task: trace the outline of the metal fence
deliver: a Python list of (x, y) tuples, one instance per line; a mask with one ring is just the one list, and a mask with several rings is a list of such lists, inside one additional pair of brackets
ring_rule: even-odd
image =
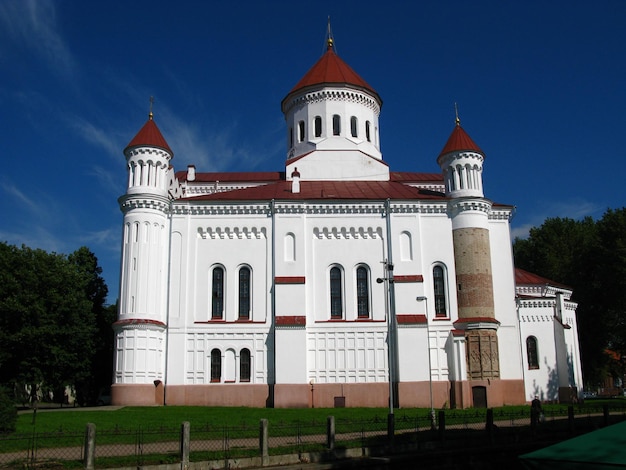
[[(298, 456), (331, 452), (337, 449), (361, 449), (364, 454), (391, 453), (399, 449), (466, 448), (477, 445), (494, 444), (503, 445), (507, 443), (543, 439), (554, 441), (626, 420), (626, 408), (609, 410), (607, 406), (576, 409), (572, 406), (558, 410), (549, 410), (542, 419), (532, 423), (529, 410), (514, 411), (477, 409), (469, 412), (452, 410), (438, 411), (434, 423), (427, 412), (413, 413), (402, 410), (395, 411), (393, 422), (393, 433), (389, 432), (387, 416), (366, 420), (337, 419), (330, 417), (325, 421), (286, 423), (278, 422), (268, 423), (266, 444), (257, 425), (219, 427), (208, 424), (185, 428), (153, 428), (97, 430), (95, 440), (89, 438), (88, 430), (83, 433), (63, 432), (0, 436), (0, 468), (103, 468), (138, 467), (182, 462), (222, 462), (222, 467), (228, 467), (229, 460), (294, 454)], [(93, 454), (91, 463), (88, 457)]]

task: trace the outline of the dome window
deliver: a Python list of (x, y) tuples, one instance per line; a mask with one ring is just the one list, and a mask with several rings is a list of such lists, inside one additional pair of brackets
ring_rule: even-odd
[(341, 119), (339, 115), (335, 114), (334, 116), (333, 114), (333, 135), (337, 136), (341, 135)]
[(320, 116), (316, 116), (314, 122), (314, 127), (315, 137), (321, 137), (322, 133), (322, 120)]
[(298, 124), (298, 142), (303, 142), (305, 139), (305, 124), (303, 120), (300, 120)]
[(350, 120), (351, 134), (351, 136), (355, 138), (358, 137), (358, 122), (356, 116), (352, 116)]

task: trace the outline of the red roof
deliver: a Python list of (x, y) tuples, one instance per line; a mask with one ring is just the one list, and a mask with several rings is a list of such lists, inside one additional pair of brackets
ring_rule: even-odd
[(402, 183), (391, 181), (300, 181), (300, 193), (291, 192), (292, 183), (287, 181), (280, 181), (273, 183), (247, 188), (216, 193), (182, 199), (190, 201), (230, 201), (287, 200), (380, 200), (389, 199), (400, 200), (404, 199), (408, 200), (423, 199), (440, 200), (445, 199), (445, 194), (417, 188)]
[(442, 151), (440, 152), (439, 157), (451, 152), (462, 151), (471, 151), (480, 153), (484, 155), (482, 151), (459, 124), (457, 123)]
[(376, 91), (336, 54), (331, 43), (330, 43), (326, 52), (291, 90), (283, 102), (293, 93), (304, 88), (329, 84), (334, 84), (351, 85), (365, 90), (374, 95), (381, 105), (382, 101)]
[(141, 146), (147, 146), (160, 148), (166, 150), (173, 156), (173, 153), (151, 116), (148, 120), (127, 146), (126, 148)]
[(516, 285), (539, 285), (543, 286), (548, 285), (555, 287), (565, 288), (569, 290), (571, 289), (569, 287), (540, 276), (529, 272), (519, 268), (515, 268), (515, 279)]
[[(280, 181), (285, 179), (285, 172), (201, 172), (195, 173), (195, 180), (192, 182), (200, 182), (204, 183), (208, 182), (235, 183), (241, 182), (250, 183), (256, 182), (261, 183)], [(187, 181), (187, 170), (176, 172), (176, 176), (179, 181)]]

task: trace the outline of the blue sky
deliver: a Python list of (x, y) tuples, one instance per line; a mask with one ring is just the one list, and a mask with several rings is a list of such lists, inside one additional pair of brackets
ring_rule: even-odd
[(1, 0), (0, 5), (0, 177), (0, 241), (67, 254), (86, 244), (98, 257), (113, 303), (117, 297), (122, 214), (116, 199), (125, 192), (126, 174), (123, 150), (147, 119), (150, 96), (154, 96), (154, 118), (176, 156), (172, 162), (178, 171), (193, 163), (199, 171), (282, 171), (286, 154), (286, 129), (279, 102), (324, 52), (327, 18), (330, 14), (337, 53), (379, 93), (384, 102), (380, 122), (382, 157), (397, 171), (439, 172), (436, 159), (454, 126), (454, 102), (458, 103), (462, 126), (487, 155), (484, 170), (485, 195), (494, 201), (518, 206), (512, 224), (513, 235), (522, 236), (549, 217), (600, 217), (607, 209), (625, 206), (624, 172), (626, 149), (622, 142), (626, 123), (626, 13), (625, 1), (366, 1), (167, 1)]

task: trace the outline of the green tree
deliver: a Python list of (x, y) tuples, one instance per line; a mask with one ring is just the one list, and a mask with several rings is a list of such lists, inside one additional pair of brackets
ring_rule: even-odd
[(63, 255), (25, 247), (19, 248), (2, 243), (0, 247), (0, 382), (4, 384), (28, 386), (33, 396), (41, 387), (45, 391), (63, 390), (65, 386), (87, 381), (90, 376), (94, 344), (95, 324), (94, 303), (101, 291), (88, 295), (93, 277), (93, 266), (86, 263), (91, 257), (81, 248), (71, 259)]
[(98, 263), (97, 257), (87, 247), (82, 247), (68, 256), (68, 260), (88, 279), (84, 292), (86, 296), (92, 303), (92, 310), (94, 317), (94, 338), (89, 377), (76, 383), (77, 397), (80, 403), (95, 403), (99, 390), (111, 386), (113, 369), (113, 334), (112, 325), (116, 317), (116, 307), (106, 306), (105, 303), (108, 292), (108, 288), (102, 276), (102, 270)]
[(608, 347), (617, 352), (623, 357), (626, 355), (626, 207), (615, 210), (608, 210), (598, 222), (598, 232), (601, 243), (598, 252), (598, 264), (599, 268), (597, 273), (599, 289), (596, 293), (599, 305), (602, 309), (607, 322), (610, 326), (608, 333)]

